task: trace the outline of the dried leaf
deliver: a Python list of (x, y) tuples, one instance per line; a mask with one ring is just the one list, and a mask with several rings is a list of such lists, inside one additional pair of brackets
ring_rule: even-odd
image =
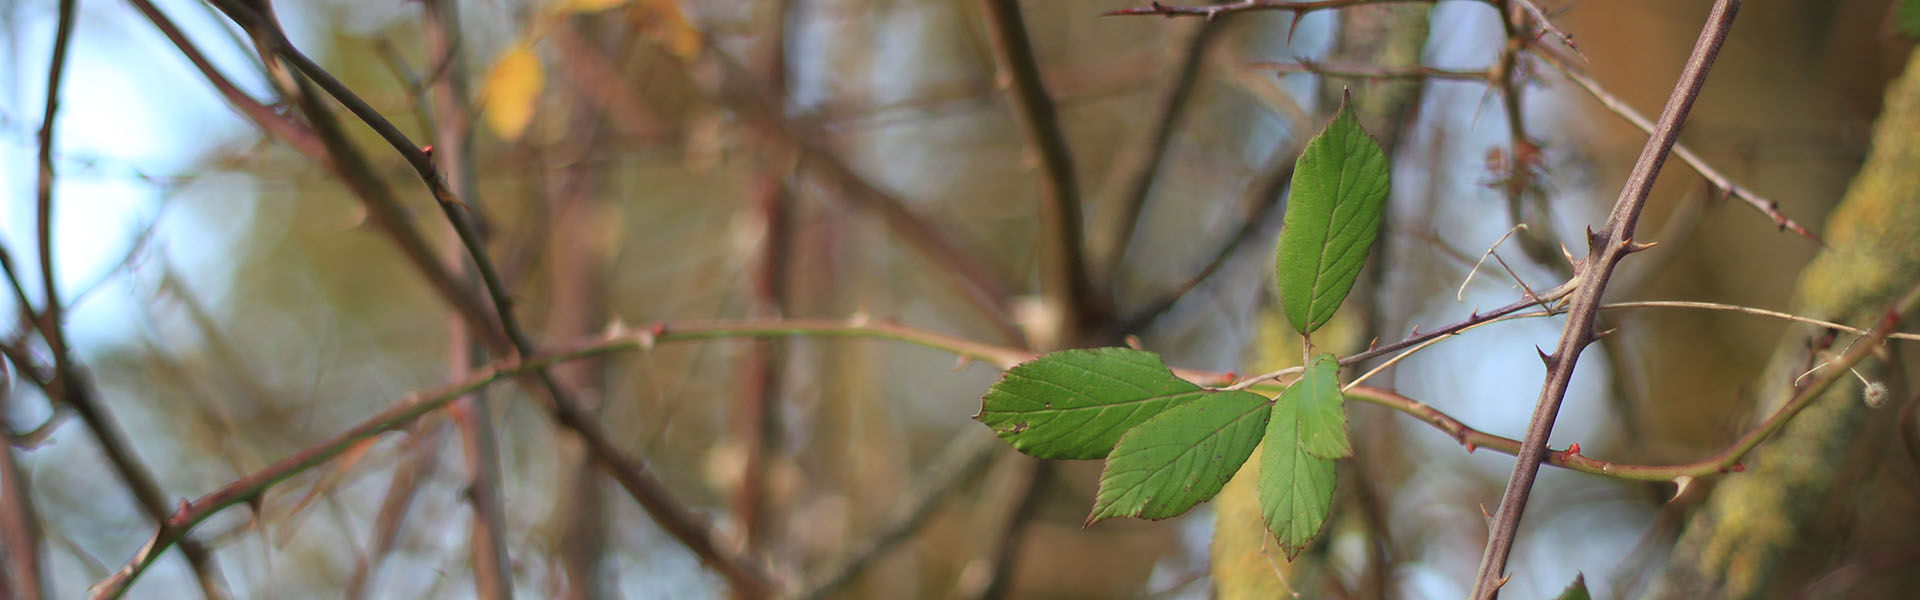
[(530, 43), (520, 43), (509, 49), (500, 56), (486, 74), (480, 92), (486, 124), (500, 137), (507, 140), (517, 140), (523, 135), (533, 116), (536, 104), (544, 84), (544, 70)]
[(631, 0), (559, 0), (550, 6), (556, 13), (595, 13), (628, 4)]

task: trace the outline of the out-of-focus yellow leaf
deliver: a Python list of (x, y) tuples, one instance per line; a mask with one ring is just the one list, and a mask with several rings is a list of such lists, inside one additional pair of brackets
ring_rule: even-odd
[(627, 4), (632, 0), (559, 0), (551, 5), (554, 11), (560, 13), (595, 13)]
[[(1256, 486), (1264, 450), (1258, 448), (1214, 500), (1215, 531), (1210, 553), (1211, 570), (1217, 599), (1230, 600), (1246, 598), (1287, 598), (1296, 596), (1289, 580), (1296, 570), (1266, 525)], [(1278, 307), (1270, 307), (1260, 313), (1254, 346), (1254, 356), (1245, 366), (1249, 372), (1264, 372), (1299, 364), (1301, 340)], [(1330, 344), (1344, 342), (1339, 329), (1352, 320), (1336, 317), (1328, 328), (1337, 331), (1328, 335)], [(1330, 345), (1326, 348), (1340, 348), (1344, 346)]]
[(690, 61), (697, 59), (702, 45), (700, 34), (680, 8), (676, 0), (641, 0), (631, 9), (630, 16), (637, 30), (681, 60)]
[(486, 74), (480, 93), (485, 112), (483, 116), (489, 127), (503, 139), (516, 140), (521, 137), (531, 120), (544, 83), (543, 67), (529, 43), (520, 43), (509, 49), (500, 56)]

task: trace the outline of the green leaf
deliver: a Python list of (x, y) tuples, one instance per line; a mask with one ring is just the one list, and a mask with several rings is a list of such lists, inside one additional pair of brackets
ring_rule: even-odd
[(1910, 38), (1920, 38), (1920, 0), (1900, 0), (1896, 7), (1895, 22), (1896, 28)]
[(1314, 357), (1298, 380), (1281, 394), (1290, 400), (1296, 408), (1294, 413), (1300, 421), (1298, 435), (1301, 447), (1308, 453), (1316, 457), (1328, 459), (1344, 458), (1353, 454), (1346, 428), (1343, 398), (1337, 378), (1339, 361), (1333, 354), (1323, 353)]
[(1257, 488), (1263, 515), (1268, 528), (1277, 538), (1288, 559), (1292, 560), (1316, 536), (1328, 517), (1335, 483), (1335, 466), (1332, 460), (1316, 456), (1306, 451), (1302, 438), (1303, 421), (1297, 395), (1283, 393), (1275, 402), (1264, 440)]
[(1344, 301), (1367, 258), (1376, 237), (1389, 187), (1389, 168), (1381, 147), (1362, 129), (1344, 98), (1340, 110), (1328, 127), (1311, 140), (1296, 164), (1277, 250), (1277, 273), (1283, 311), (1297, 331), (1308, 334), (1325, 324)]
[(1271, 412), (1266, 397), (1243, 391), (1211, 392), (1199, 399), (1168, 410), (1125, 433), (1108, 458), (1093, 509), (1087, 521), (1088, 526), (1105, 518), (1129, 516), (1150, 519), (1163, 519), (1177, 516), (1215, 496), (1242, 465), (1260, 441)]
[(1106, 457), (1125, 432), (1168, 409), (1204, 396), (1209, 392), (1174, 375), (1154, 353), (1122, 348), (1076, 349), (1051, 353), (1009, 369), (984, 397), (982, 410), (975, 417), (1024, 454), (1045, 459), (1094, 459)]
[(1585, 583), (1583, 574), (1577, 574), (1575, 580), (1559, 595), (1555, 597), (1555, 600), (1591, 600), (1591, 596)]

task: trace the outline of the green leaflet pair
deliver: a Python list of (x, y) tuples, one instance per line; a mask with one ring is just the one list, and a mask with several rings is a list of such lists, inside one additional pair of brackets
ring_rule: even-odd
[[(1325, 353), (1312, 357), (1300, 378), (1273, 400), (1249, 391), (1207, 389), (1177, 377), (1154, 353), (1122, 348), (1096, 348), (1051, 353), (1008, 370), (986, 395), (978, 418), (1019, 451), (1043, 459), (1107, 459), (1089, 524), (1111, 517), (1162, 519), (1176, 516), (1214, 497), (1260, 444), (1265, 444), (1257, 488), (1266, 523), (1291, 559), (1315, 537), (1329, 514), (1335, 477), (1334, 460), (1351, 455), (1336, 357)], [(1293, 327), (1305, 337), (1328, 322), (1348, 295), (1375, 241), (1389, 187), (1389, 167), (1380, 146), (1362, 129), (1345, 101), (1331, 123), (1309, 143), (1296, 164), (1277, 254), (1277, 276), (1283, 311)]]

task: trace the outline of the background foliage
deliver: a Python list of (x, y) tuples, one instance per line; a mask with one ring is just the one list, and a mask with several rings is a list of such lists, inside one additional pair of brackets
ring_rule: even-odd
[[(1006, 451), (972, 416), (1014, 349), (1138, 343), (1176, 368), (1253, 374), (1298, 363), (1300, 344), (1275, 300), (1271, 258), (1294, 158), (1350, 87), (1359, 122), (1382, 143), (1395, 178), (1376, 252), (1343, 310), (1313, 335), (1316, 347), (1343, 355), (1521, 297), (1506, 269), (1472, 266), (1516, 221), (1530, 225), (1499, 251), (1520, 281), (1550, 289), (1606, 210), (1645, 138), (1548, 65), (1523, 60), (1513, 89), (1444, 74), (1502, 65), (1515, 21), (1483, 1), (1392, 3), (1309, 13), (1253, 12), (1212, 20), (1098, 16), (1135, 2), (630, 1), (500, 3), (278, 3), (291, 40), (436, 158), (470, 165), (443, 171), (470, 208), (534, 346), (557, 352), (609, 334), (649, 342), (553, 366), (551, 373), (622, 455), (636, 459), (730, 552), (752, 556), (784, 593), (816, 588), (836, 597), (1256, 597), (1290, 589), (1312, 597), (1464, 597), (1512, 458), (1463, 446), (1421, 421), (1366, 405), (1349, 410), (1353, 458), (1339, 461), (1331, 521), (1292, 563), (1266, 534), (1252, 485), (1260, 451), (1211, 503), (1178, 520), (1087, 519), (1103, 478), (1099, 462), (1039, 462)], [(499, 359), (404, 257), (386, 223), (412, 222), (435, 261), (465, 266), (454, 231), (400, 154), (328, 100), (346, 138), (366, 155), (371, 184), (244, 119), (131, 3), (80, 3), (53, 145), (53, 257), (72, 361), (155, 479), (164, 514)], [(192, 531), (221, 583), (172, 550), (135, 583), (131, 596), (362, 597), (698, 597), (738, 592), (609, 478), (574, 429), (557, 425), (537, 386), (504, 378), (473, 408), (429, 411), (214, 516)], [(1912, 588), (1920, 479), (1899, 430), (1913, 360), (1892, 347), (1889, 408), (1848, 411), (1849, 435), (1797, 470), (1823, 482), (1783, 487), (1762, 470), (1684, 489), (1545, 470), (1514, 555), (1509, 597), (1549, 597), (1582, 572), (1601, 596), (1895, 597)], [(1705, 161), (1841, 249), (1878, 249), (1880, 285), (1911, 284), (1912, 157), (1891, 153), (1863, 173), (1868, 148), (1911, 147), (1882, 99), (1910, 52), (1888, 0), (1799, 0), (1746, 5), (1683, 138)], [(76, 597), (138, 555), (159, 522), (110, 464), (88, 421), (43, 387), (59, 353), (43, 331), (34, 161), (61, 1), (5, 3), (4, 241), (31, 312), (9, 330), (7, 515), (29, 506), (38, 543), (0, 540), (8, 560), (37, 554), (47, 597)], [(1805, 329), (1728, 311), (1648, 310), (1605, 314), (1613, 333), (1584, 358), (1553, 446), (1629, 463), (1672, 464), (1708, 456), (1770, 412)], [(1625, 262), (1608, 298), (1703, 300), (1816, 314), (1858, 325), (1888, 300), (1840, 300), (1860, 274), (1798, 275), (1824, 247), (1785, 231), (1675, 161), (1660, 179), (1640, 231), (1661, 246)], [(1519, 438), (1560, 321), (1531, 319), (1474, 331), (1407, 360), (1373, 380), (1485, 431)], [(1580, 51), (1575, 66), (1641, 113), (1657, 112), (1710, 2), (1539, 3)], [(253, 2), (157, 3), (240, 89), (288, 122), (314, 124), (297, 99), (321, 94), (272, 77), (253, 37), (221, 13)], [(998, 7), (1017, 6), (1065, 155), (1047, 142), (1048, 115), (1026, 111)], [(1724, 528), (1778, 539), (1757, 572), (1710, 580)], [(967, 339), (923, 346), (821, 335), (897, 324)], [(762, 341), (716, 325), (821, 318), (828, 325)], [(1058, 253), (1061, 223), (1084, 223), (1084, 283)], [(1742, 483), (1782, 499), (1785, 508), (1735, 519)], [(1346, 77), (1304, 70), (1431, 68), (1419, 78)], [(385, 186), (404, 211), (384, 215), (365, 199)], [(11, 562), (1, 591), (33, 597)], [(1843, 195), (1857, 208), (1828, 222)]]

